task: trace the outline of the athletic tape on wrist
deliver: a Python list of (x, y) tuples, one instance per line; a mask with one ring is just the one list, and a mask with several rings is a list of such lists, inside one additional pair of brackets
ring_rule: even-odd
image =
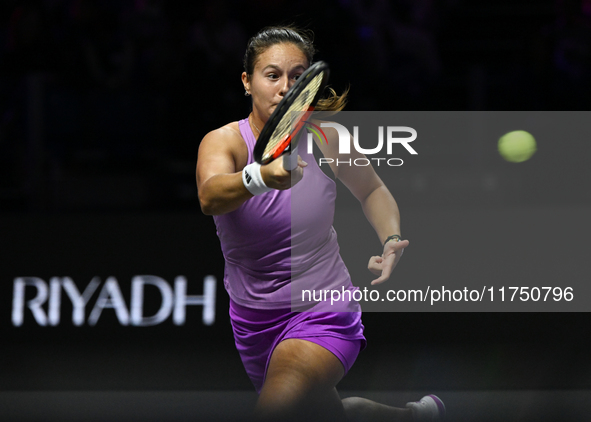
[(264, 182), (260, 171), (261, 165), (258, 163), (254, 162), (246, 166), (245, 166), (242, 172), (242, 179), (245, 186), (254, 196), (258, 195), (272, 190), (272, 188), (267, 187)]

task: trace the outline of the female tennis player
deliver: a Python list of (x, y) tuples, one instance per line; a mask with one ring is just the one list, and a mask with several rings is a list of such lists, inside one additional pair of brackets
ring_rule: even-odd
[[(265, 165), (257, 164), (253, 158), (253, 148), (262, 129), (278, 104), (301, 74), (311, 65), (315, 50), (309, 33), (286, 26), (265, 28), (248, 41), (242, 78), (246, 96), (252, 96), (252, 113), (243, 120), (230, 123), (207, 134), (200, 144), (196, 172), (199, 199), (203, 213), (214, 216), (226, 264), (224, 283), (230, 297), (230, 314), (236, 345), (246, 370), (259, 395), (255, 410), (255, 419), (264, 421), (307, 420), (437, 421), (443, 418), (445, 407), (435, 395), (427, 396), (402, 408), (391, 407), (358, 397), (341, 399), (335, 387), (351, 367), (366, 343), (359, 304), (353, 301), (348, 308), (354, 312), (295, 312), (292, 308), (291, 283), (292, 275), (292, 239), (303, 239), (300, 244), (307, 245), (298, 260), (303, 269), (297, 276), (310, 286), (343, 286), (354, 289), (338, 250), (336, 235), (332, 226), (336, 188), (335, 181), (326, 176), (305, 148), (300, 148), (297, 167), (291, 171), (285, 171), (281, 157)], [(399, 212), (395, 200), (371, 166), (348, 169), (346, 165), (331, 169), (358, 200), (383, 245), (383, 255), (370, 258), (369, 270), (379, 276), (372, 284), (387, 281), (409, 242), (400, 238)], [(340, 110), (344, 107), (346, 94), (339, 96), (331, 89), (331, 96), (318, 102), (316, 110)], [(323, 154), (335, 156), (337, 133), (326, 130), (330, 142), (321, 146)], [(296, 191), (305, 193), (306, 201), (291, 203)], [(299, 221), (297, 228), (292, 229), (292, 218)]]

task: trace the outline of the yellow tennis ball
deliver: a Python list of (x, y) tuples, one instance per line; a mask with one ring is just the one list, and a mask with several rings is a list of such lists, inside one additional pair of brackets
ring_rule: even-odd
[(519, 130), (510, 132), (501, 137), (498, 142), (498, 150), (502, 157), (507, 161), (517, 163), (527, 161), (536, 152), (537, 148), (535, 138), (529, 133), (525, 131)]

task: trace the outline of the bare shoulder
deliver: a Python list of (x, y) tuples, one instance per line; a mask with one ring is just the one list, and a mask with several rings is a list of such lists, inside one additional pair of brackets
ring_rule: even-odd
[(329, 120), (317, 119), (312, 119), (312, 123), (321, 129), (323, 133), (326, 137), (326, 143), (324, 149), (330, 154), (326, 155), (330, 157), (334, 157), (338, 154), (339, 136), (338, 132), (331, 124), (335, 122)]
[(336, 178), (338, 178), (338, 168), (335, 163), (339, 156), (339, 135), (337, 131), (334, 127), (326, 125), (334, 122), (322, 119), (312, 119), (313, 124), (322, 131), (322, 135), (326, 137), (326, 142), (319, 140), (315, 136), (316, 143), (325, 158), (330, 159), (329, 164)]
[(201, 143), (201, 145), (222, 147), (223, 145), (234, 144), (244, 143), (240, 132), (238, 122), (231, 122), (206, 134)]
[(248, 152), (246, 144), (241, 135), (238, 122), (231, 122), (206, 134), (199, 147), (198, 163), (204, 160), (218, 159), (224, 157), (233, 161), (235, 167), (235, 171), (239, 171), (245, 165), (248, 158)]

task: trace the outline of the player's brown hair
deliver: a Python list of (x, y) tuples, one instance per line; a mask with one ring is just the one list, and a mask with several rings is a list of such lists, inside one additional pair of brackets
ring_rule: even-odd
[[(313, 44), (314, 35), (312, 31), (298, 28), (292, 25), (285, 25), (283, 26), (272, 26), (264, 28), (255, 35), (249, 40), (243, 61), (245, 71), (249, 79), (253, 73), (256, 62), (259, 56), (270, 47), (277, 44), (286, 43), (291, 43), (298, 47), (305, 55), (311, 66), (316, 50)], [(316, 105), (316, 110), (337, 112), (342, 110), (345, 106), (347, 101), (348, 89), (339, 96), (334, 89), (329, 88), (330, 95), (326, 98), (321, 98)]]

